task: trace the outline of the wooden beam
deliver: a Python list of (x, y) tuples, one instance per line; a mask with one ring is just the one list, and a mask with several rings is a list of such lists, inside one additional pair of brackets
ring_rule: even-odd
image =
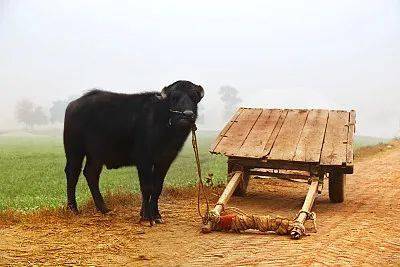
[(249, 168), (258, 168), (273, 169), (292, 170), (305, 171), (314, 173), (319, 172), (323, 172), (340, 171), (346, 174), (352, 174), (354, 169), (353, 165), (339, 165), (337, 166), (333, 165), (321, 166), (317, 163), (303, 162), (283, 161), (275, 160), (257, 159), (247, 158), (241, 158), (229, 157), (229, 161), (235, 162), (237, 164), (245, 166)]
[(299, 162), (285, 161), (281, 161), (261, 159), (241, 158), (237, 158), (231, 157), (230, 156), (229, 161), (236, 163), (236, 164), (245, 166), (251, 168), (277, 169), (288, 170), (310, 171), (312, 169), (316, 169), (318, 166), (318, 164), (310, 163)]
[(279, 173), (277, 173), (266, 171), (250, 171), (250, 175), (262, 176), (267, 177), (274, 177), (279, 179), (290, 180), (296, 179), (305, 180), (309, 180), (310, 176), (298, 174)]
[[(242, 178), (243, 173), (239, 172), (236, 172), (227, 185), (224, 191), (220, 197), (216, 205), (212, 211), (211, 212), (212, 214), (216, 216), (220, 216), (220, 215), (229, 201), (235, 190), (239, 184)], [(206, 225), (202, 225), (202, 232), (205, 233), (210, 233), (212, 230), (212, 222), (208, 221)]]
[(299, 214), (295, 222), (297, 225), (293, 230), (291, 233), (292, 238), (295, 239), (300, 239), (305, 232), (304, 224), (308, 218), (308, 216), (311, 212), (313, 205), (318, 194), (318, 190), (319, 182), (318, 178), (314, 178), (310, 186), (304, 203), (302, 209)]
[(347, 141), (346, 154), (346, 158), (347, 164), (352, 165), (354, 160), (354, 148), (353, 146), (355, 129), (356, 117), (356, 112), (353, 110), (352, 110), (349, 115), (349, 121), (348, 128), (349, 126)]

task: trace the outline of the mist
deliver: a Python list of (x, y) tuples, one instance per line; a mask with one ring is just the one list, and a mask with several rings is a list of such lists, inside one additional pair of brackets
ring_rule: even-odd
[(381, 137), (392, 137), (400, 132), (400, 1), (250, 1), (64, 1), (44, 0), (40, 1), (0, 0), (0, 129), (21, 127), (15, 120), (15, 105), (21, 98), (26, 98), (48, 110), (53, 101), (67, 99), (81, 94), (87, 89), (96, 87), (119, 92), (131, 93), (157, 90), (177, 80), (184, 79), (200, 84), (205, 88), (204, 109), (204, 124), (200, 125), (200, 129), (215, 130), (222, 128), (224, 123), (223, 105), (218, 92), (222, 86), (232, 86), (238, 90), (242, 106), (272, 108), (306, 108), (355, 109), (357, 113), (357, 134)]

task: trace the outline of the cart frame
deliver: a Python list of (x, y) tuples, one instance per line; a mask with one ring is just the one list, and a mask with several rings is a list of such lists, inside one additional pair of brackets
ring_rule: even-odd
[[(331, 202), (341, 204), (344, 200), (346, 175), (354, 172), (354, 162), (353, 142), (355, 130), (356, 111), (324, 110), (298, 110), (262, 109), (240, 108), (223, 129), (210, 149), (211, 153), (224, 155), (228, 157), (228, 183), (226, 188), (212, 212), (213, 216), (220, 216), (232, 195), (245, 196), (249, 181), (252, 176), (265, 177), (272, 177), (280, 179), (291, 179), (307, 181), (310, 185), (303, 208), (295, 220), (297, 227), (290, 233), (294, 239), (300, 238), (304, 233), (304, 223), (309, 215), (317, 195), (322, 192), (325, 177), (329, 179), (329, 194)], [(203, 232), (208, 232), (213, 229), (210, 221), (203, 226)]]

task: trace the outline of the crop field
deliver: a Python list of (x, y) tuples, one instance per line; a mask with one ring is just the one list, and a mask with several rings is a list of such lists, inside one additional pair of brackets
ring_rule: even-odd
[[(60, 207), (66, 204), (66, 181), (64, 172), (65, 162), (62, 140), (60, 136), (17, 136), (0, 136), (0, 210), (12, 209), (22, 211), (30, 211), (45, 207), (50, 208)], [(187, 187), (194, 186), (197, 181), (197, 175), (190, 137), (179, 156), (173, 164), (165, 180), (165, 187)], [(116, 170), (108, 170), (104, 167), (100, 181), (101, 190), (104, 195), (108, 192), (135, 193), (139, 192), (139, 184), (136, 167), (128, 167)], [(213, 173), (215, 177), (224, 177), (226, 170), (226, 161), (223, 157), (210, 155), (207, 150), (214, 138), (214, 134), (208, 133), (202, 133), (198, 137), (201, 141), (199, 145), (202, 166), (205, 171)], [(77, 196), (78, 204), (83, 203), (91, 198), (89, 189), (86, 183), (85, 177), (81, 173), (77, 189)], [(216, 178), (215, 183), (222, 183), (221, 179)]]
[[(0, 136), (0, 210), (11, 209), (21, 211), (30, 211), (42, 208), (54, 208), (64, 206), (65, 202), (66, 179), (64, 173), (65, 160), (61, 136), (29, 135), (22, 136)], [(166, 187), (190, 187), (195, 185), (197, 180), (194, 157), (189, 136), (188, 141), (172, 166), (166, 178)], [(114, 170), (108, 170), (104, 167), (100, 181), (101, 190), (104, 195), (109, 192), (118, 193), (139, 193), (139, 185), (136, 168), (131, 167)], [(208, 154), (208, 148), (213, 141), (216, 133), (212, 132), (203, 132), (198, 135), (201, 161), (205, 175), (209, 172), (214, 174), (214, 184), (224, 183), (226, 171), (226, 159), (221, 156), (216, 156)], [(77, 189), (77, 197), (78, 203), (84, 203), (91, 199), (90, 194), (85, 178), (81, 175)], [(360, 147), (377, 144), (386, 140), (367, 137), (357, 137), (355, 146)]]

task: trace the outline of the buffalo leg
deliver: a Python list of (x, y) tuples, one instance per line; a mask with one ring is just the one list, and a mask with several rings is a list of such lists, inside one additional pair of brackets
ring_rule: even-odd
[(159, 210), (158, 204), (159, 198), (162, 192), (165, 177), (167, 173), (172, 162), (172, 160), (165, 160), (161, 162), (157, 162), (154, 166), (153, 176), (154, 182), (154, 189), (152, 193), (150, 202), (151, 208), (155, 217), (155, 222), (162, 225), (163, 221)]
[(142, 163), (144, 164), (138, 164), (137, 166), (140, 184), (140, 186), (142, 197), (142, 203), (140, 215), (141, 215), (141, 221), (149, 221), (151, 226), (152, 225), (154, 224), (154, 214), (150, 206), (150, 199), (153, 189), (153, 179), (152, 170), (153, 168), (151, 164), (147, 163)]
[(154, 216), (155, 221), (157, 224), (161, 224), (164, 223), (164, 222), (159, 211), (158, 202), (160, 196), (163, 188), (164, 178), (165, 176), (161, 177), (157, 177), (154, 184), (154, 189), (151, 196), (150, 203), (150, 207)]
[(65, 169), (65, 171), (67, 182), (67, 205), (70, 210), (75, 213), (78, 213), (78, 211), (76, 199), (76, 186), (81, 172), (83, 157), (85, 156), (81, 155), (68, 155), (67, 157), (67, 161)]
[(104, 214), (108, 212), (109, 212), (105, 204), (99, 188), (99, 182), (100, 174), (102, 170), (102, 164), (98, 162), (90, 161), (92, 160), (87, 160), (86, 165), (85, 163), (84, 174), (85, 176), (90, 190), (97, 210)]

